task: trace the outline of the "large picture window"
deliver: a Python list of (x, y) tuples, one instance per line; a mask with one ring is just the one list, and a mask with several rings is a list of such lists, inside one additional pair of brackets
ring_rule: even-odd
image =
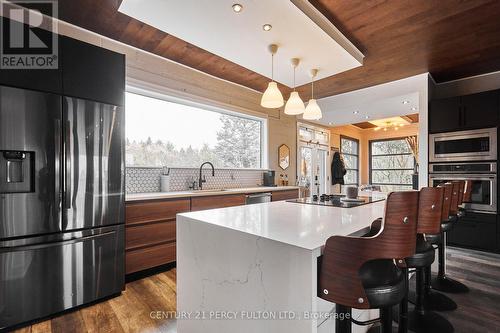
[(374, 141), (370, 141), (370, 181), (372, 185), (379, 185), (384, 192), (412, 189), (412, 174), (414, 170), (415, 161), (410, 148), (404, 138), (396, 139)]
[(126, 166), (168, 167), (199, 167), (202, 162), (211, 161), (217, 168), (264, 168), (265, 119), (228, 112), (187, 102), (136, 93), (126, 92)]
[(344, 136), (341, 136), (340, 152), (343, 157), (345, 165), (346, 171), (347, 171), (344, 180), (345, 185), (359, 185), (359, 140)]

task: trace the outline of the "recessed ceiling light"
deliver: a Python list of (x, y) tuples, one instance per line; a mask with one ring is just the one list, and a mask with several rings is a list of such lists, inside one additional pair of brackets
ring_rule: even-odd
[(402, 104), (403, 103), (404, 104), (408, 104), (411, 102), (408, 100), (403, 100)]
[(263, 28), (264, 31), (270, 31), (272, 29), (272, 25), (270, 24), (264, 24), (262, 28)]
[(370, 118), (367, 114), (365, 117), (365, 119), (369, 119)]
[(333, 125), (333, 122), (328, 122), (329, 125)]
[(243, 10), (243, 6), (240, 4), (236, 4), (238, 3), (234, 4), (233, 3), (232, 8), (235, 13), (239, 13)]
[(416, 111), (418, 109), (416, 107), (412, 107), (411, 109), (412, 111)]
[(353, 111), (353, 114), (358, 114), (360, 112), (356, 110), (357, 111)]

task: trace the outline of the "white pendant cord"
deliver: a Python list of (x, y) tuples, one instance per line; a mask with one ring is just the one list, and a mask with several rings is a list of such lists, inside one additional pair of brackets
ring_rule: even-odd
[(295, 93), (296, 87), (296, 66), (294, 66), (293, 77), (293, 90)]
[(271, 68), (272, 66), (272, 70), (271, 77), (272, 81), (274, 81), (274, 53), (272, 53), (272, 64)]

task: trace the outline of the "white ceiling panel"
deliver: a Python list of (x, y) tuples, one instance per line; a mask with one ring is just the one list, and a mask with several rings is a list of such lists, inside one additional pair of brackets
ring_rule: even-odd
[[(307, 1), (295, 0), (303, 9), (308, 7), (308, 16), (289, 0), (123, 0), (119, 9), (123, 13), (174, 36), (267, 77), (271, 77), (271, 56), (267, 49), (268, 45), (274, 43), (280, 46), (275, 58), (275, 80), (290, 87), (293, 86), (293, 74), (290, 59), (296, 57), (302, 60), (297, 70), (296, 83), (300, 85), (310, 82), (309, 72), (310, 68), (319, 68), (318, 80), (362, 65), (357, 59), (362, 59), (362, 54), (353, 47), (348, 47), (349, 42), (342, 35), (332, 38), (332, 31), (337, 30), (333, 26), (329, 28), (325, 26), (326, 19), (313, 20), (314, 15), (322, 15), (309, 8)], [(239, 14), (232, 11), (232, 5), (237, 2), (243, 5), (243, 9)], [(265, 32), (262, 27), (265, 24), (272, 24), (271, 31)], [(350, 52), (340, 45), (346, 45)], [(323, 29), (315, 23), (319, 22)]]

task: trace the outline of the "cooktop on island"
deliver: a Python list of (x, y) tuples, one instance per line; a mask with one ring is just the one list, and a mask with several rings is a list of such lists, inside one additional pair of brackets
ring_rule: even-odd
[(316, 194), (313, 197), (301, 198), (291, 200), (287, 200), (287, 202), (316, 205), (336, 207), (343, 208), (351, 208), (356, 207), (367, 204), (380, 201), (385, 200), (384, 198), (380, 197), (359, 196), (354, 199), (349, 199), (344, 196), (346, 195), (329, 195), (323, 194), (319, 198)]

